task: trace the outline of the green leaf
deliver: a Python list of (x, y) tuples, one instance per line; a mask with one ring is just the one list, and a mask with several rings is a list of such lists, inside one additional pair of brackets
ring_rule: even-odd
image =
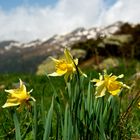
[(51, 106), (48, 112), (48, 114), (46, 120), (45, 127), (45, 131), (43, 136), (43, 140), (48, 140), (49, 138), (49, 137), (51, 130), (51, 126), (53, 111), (53, 106), (54, 102), (53, 104), (54, 100), (54, 97), (52, 100)]
[(15, 128), (15, 132), (16, 140), (21, 140), (20, 126), (17, 116), (16, 111), (13, 115), (13, 117)]
[(64, 125), (63, 136), (63, 140), (72, 140), (73, 136), (72, 138), (73, 130), (72, 121), (70, 112), (68, 104), (67, 103), (65, 110), (65, 114), (64, 118), (65, 116), (64, 121)]
[(42, 122), (44, 124), (43, 128), (44, 127), (45, 130), (45, 121), (46, 116), (45, 115), (44, 102), (44, 94), (45, 86), (43, 89), (43, 92), (41, 96), (41, 103), (40, 104), (41, 108), (41, 112)]
[(33, 118), (33, 136), (34, 140), (37, 140), (37, 111), (36, 102), (34, 102), (34, 106), (32, 107), (34, 107)]

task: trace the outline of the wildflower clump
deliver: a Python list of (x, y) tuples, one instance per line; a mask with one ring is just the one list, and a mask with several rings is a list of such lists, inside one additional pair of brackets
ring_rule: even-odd
[(8, 98), (6, 102), (2, 107), (4, 108), (9, 107), (16, 106), (20, 105), (20, 106), (24, 104), (28, 104), (30, 98), (31, 99), (34, 101), (36, 100), (29, 94), (33, 91), (31, 90), (28, 92), (27, 93), (26, 87), (23, 83), (21, 79), (18, 81), (20, 81), (20, 85), (19, 88), (15, 89), (5, 90), (5, 92), (9, 93)]
[(54, 72), (48, 75), (51, 76), (60, 76), (65, 75), (64, 78), (66, 82), (67, 82), (69, 78), (72, 79), (73, 74), (77, 72), (78, 72), (85, 76), (85, 77), (87, 76), (83, 73), (82, 72), (80, 69), (79, 67), (78, 69), (78, 60), (77, 58), (75, 59), (74, 60), (69, 50), (67, 49), (65, 49), (64, 52), (65, 58), (63, 59), (59, 59), (51, 58), (55, 63), (56, 72)]
[(130, 88), (125, 84), (122, 83), (124, 82), (117, 81), (117, 79), (122, 78), (125, 76), (122, 74), (118, 76), (112, 75), (112, 72), (109, 76), (105, 70), (103, 75), (102, 76), (99, 72), (99, 79), (95, 79), (91, 80), (91, 82), (95, 82), (96, 84), (95, 83), (96, 89), (96, 93), (95, 91), (96, 97), (101, 97), (105, 95), (106, 91), (107, 91), (112, 95), (117, 95), (122, 89), (122, 88), (126, 87), (124, 88)]

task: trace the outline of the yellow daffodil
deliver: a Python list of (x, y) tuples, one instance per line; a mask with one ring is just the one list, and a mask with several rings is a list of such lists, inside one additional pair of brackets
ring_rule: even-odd
[(94, 79), (90, 81), (92, 82), (96, 82), (95, 87), (96, 85), (96, 97), (100, 97), (104, 96), (106, 91), (107, 91), (112, 95), (118, 95), (116, 94), (120, 93), (121, 89), (124, 87), (129, 88), (129, 87), (121, 82), (117, 81), (118, 78), (123, 78), (124, 75), (122, 74), (118, 76), (112, 75), (113, 74), (108, 75), (105, 71), (104, 75), (99, 74), (99, 79)]
[(80, 69), (77, 67), (78, 63), (78, 59), (73, 59), (72, 55), (71, 54), (68, 50), (69, 49), (65, 49), (64, 52), (65, 58), (63, 59), (58, 60), (58, 59), (53, 58), (51, 59), (55, 62), (56, 72), (54, 72), (51, 74), (48, 75), (51, 76), (60, 76), (65, 75), (64, 78), (67, 83), (69, 76), (70, 78), (71, 80), (72, 78), (72, 74), (76, 72), (78, 69), (79, 73), (80, 73), (84, 75), (85, 77), (86, 75), (82, 73)]
[(138, 104), (138, 108), (140, 109), (140, 101)]
[(30, 92), (32, 92), (32, 90), (28, 92), (26, 91), (26, 87), (23, 83), (21, 79), (20, 81), (20, 85), (19, 88), (15, 89), (5, 90), (5, 92), (9, 93), (8, 98), (6, 102), (2, 107), (4, 108), (9, 107), (21, 105), (25, 103), (26, 104), (27, 103), (28, 104), (29, 99), (32, 99), (34, 101), (36, 100), (34, 98), (30, 96)]

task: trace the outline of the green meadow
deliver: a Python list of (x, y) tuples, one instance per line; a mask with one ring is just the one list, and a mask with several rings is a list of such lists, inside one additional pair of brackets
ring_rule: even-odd
[[(140, 82), (140, 76), (136, 75), (137, 71), (140, 65), (137, 60), (128, 60), (124, 62), (122, 59), (119, 59), (119, 66), (115, 67), (116, 68), (111, 67), (107, 70), (108, 74), (112, 73), (117, 76), (124, 73), (124, 78), (118, 80), (130, 86), (130, 90), (124, 89), (121, 93), (120, 97), (111, 97), (108, 95), (104, 98), (96, 102), (95, 95), (95, 84), (89, 81), (94, 78), (99, 78), (98, 72), (102, 73), (103, 70), (96, 68), (96, 69), (92, 67), (82, 68), (82, 71), (87, 74), (87, 78), (81, 78), (77, 81), (76, 75), (74, 80), (66, 84), (64, 80), (63, 76), (59, 77), (47, 77), (47, 72), (46, 75), (41, 75), (21, 73), (11, 74), (13, 73), (5, 74), (0, 74), (0, 132), (0, 140), (18, 140), (22, 139), (29, 140), (54, 140), (58, 139), (69, 140), (83, 140), (87, 139), (100, 140), (116, 140), (120, 139), (125, 140), (130, 140), (128, 139), (136, 140), (140, 139), (140, 110), (138, 107), (138, 103), (140, 95), (140, 90), (139, 86)], [(2, 105), (6, 102), (8, 94), (3, 90), (8, 89), (12, 89), (18, 86), (19, 79), (22, 79), (28, 91), (32, 89), (31, 95), (36, 99), (36, 103), (30, 101), (30, 107), (23, 107), (22, 111), (18, 111), (16, 107), (6, 108), (2, 108)], [(81, 101), (74, 97), (77, 92)], [(102, 111), (104, 115), (102, 117), (101, 113)], [(79, 88), (79, 84), (82, 86)], [(118, 108), (119, 104), (121, 106)], [(77, 109), (74, 107), (77, 106)]]

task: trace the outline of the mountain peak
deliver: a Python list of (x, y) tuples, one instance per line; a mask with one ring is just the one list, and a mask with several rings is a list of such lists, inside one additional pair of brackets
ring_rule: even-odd
[[(18, 64), (22, 65), (18, 70), (18, 71), (22, 71), (22, 67), (24, 69), (28, 69), (24, 71), (33, 71), (33, 68), (38, 64), (43, 61), (46, 57), (51, 56), (56, 56), (61, 55), (65, 47), (67, 47), (71, 48), (74, 44), (83, 43), (89, 40), (95, 41), (94, 44), (98, 39), (100, 40), (98, 41), (103, 40), (104, 42), (100, 42), (100, 46), (104, 45), (106, 42), (111, 43), (115, 38), (116, 44), (120, 44), (122, 40), (123, 42), (128, 40), (126, 39), (132, 40), (132, 37), (134, 33), (138, 34), (139, 32), (138, 30), (134, 31), (133, 32), (134, 28), (135, 28), (139, 29), (137, 25), (132, 25), (128, 23), (124, 23), (119, 21), (108, 26), (104, 27), (94, 27), (88, 28), (80, 27), (64, 35), (55, 35), (48, 39), (44, 38), (44, 39), (33, 40), (33, 41), (27, 43), (23, 43), (16, 41), (13, 40), (5, 41), (0, 42), (0, 59), (2, 63), (0, 63), (0, 71), (10, 71), (10, 69), (15, 69), (15, 68)], [(29, 66), (25, 67), (24, 65), (27, 65), (27, 62)], [(122, 36), (117, 37), (118, 34)], [(15, 60), (16, 64), (14, 65)], [(10, 66), (13, 65), (13, 68)], [(123, 35), (126, 34), (128, 35)]]

